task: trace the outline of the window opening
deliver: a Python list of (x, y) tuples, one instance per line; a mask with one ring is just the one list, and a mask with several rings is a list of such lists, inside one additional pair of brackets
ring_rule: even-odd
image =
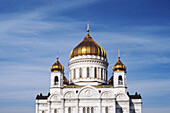
[(56, 110), (55, 108), (54, 113), (57, 113), (57, 109)]
[(71, 113), (71, 107), (68, 108), (68, 113)]
[(83, 113), (85, 113), (85, 106), (83, 109)]
[(97, 78), (97, 68), (95, 66), (94, 71), (94, 77)]
[(55, 76), (55, 81), (54, 79), (55, 85), (58, 85), (58, 80), (59, 82), (58, 77), (59, 76)]
[(87, 77), (89, 77), (89, 67), (87, 67)]
[(87, 113), (90, 113), (90, 109), (91, 108), (87, 107)]
[(82, 78), (82, 69), (80, 67), (79, 72), (79, 77)]
[(76, 70), (74, 68), (74, 75), (73, 79), (77, 78), (76, 77)]
[(121, 74), (118, 79), (118, 84), (121, 85), (123, 84), (122, 78)]
[(91, 107), (91, 113), (94, 113), (94, 109), (95, 108)]
[(103, 80), (103, 68), (101, 68), (101, 80)]
[(108, 113), (108, 107), (105, 108), (105, 113)]

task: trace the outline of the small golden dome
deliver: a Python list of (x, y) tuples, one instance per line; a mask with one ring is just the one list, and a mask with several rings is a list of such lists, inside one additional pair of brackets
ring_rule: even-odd
[(113, 84), (113, 75), (109, 80), (108, 82), (109, 84)]
[(58, 60), (58, 56), (57, 59), (57, 61), (52, 65), (50, 69), (51, 69), (51, 72), (64, 72), (64, 68), (62, 64), (61, 66), (61, 64)]
[(119, 58), (117, 62), (113, 67), (113, 69), (112, 67), (113, 71), (126, 71), (126, 69), (127, 69), (125, 65), (121, 62), (120, 57)]
[(71, 51), (70, 55), (70, 59), (77, 56), (88, 55), (94, 55), (101, 56), (105, 58), (107, 57), (106, 54), (105, 50), (99, 45), (95, 42), (89, 34), (89, 29), (87, 29), (87, 35), (82, 42), (81, 42)]
[(63, 77), (63, 84), (65, 85), (69, 84), (69, 83), (68, 79), (64, 76)]

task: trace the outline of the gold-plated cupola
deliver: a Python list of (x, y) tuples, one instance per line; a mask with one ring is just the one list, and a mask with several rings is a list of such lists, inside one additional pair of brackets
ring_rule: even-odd
[(112, 69), (114, 70), (112, 71), (126, 71), (127, 68), (126, 67), (121, 61), (120, 58), (120, 51), (118, 49), (118, 60), (116, 64), (114, 65)]
[(87, 34), (83, 41), (81, 42), (71, 51), (70, 55), (70, 59), (77, 56), (88, 55), (93, 55), (100, 56), (105, 58), (107, 57), (106, 54), (105, 50), (99, 45), (95, 42), (89, 34), (89, 23), (87, 26)]
[(52, 65), (50, 69), (51, 69), (51, 72), (64, 72), (64, 66), (58, 61), (59, 57), (58, 59), (58, 53), (57, 51), (57, 61)]

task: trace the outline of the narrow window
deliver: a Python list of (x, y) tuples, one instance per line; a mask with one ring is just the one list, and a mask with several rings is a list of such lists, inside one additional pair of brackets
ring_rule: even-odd
[(59, 76), (55, 76), (55, 80), (54, 78), (55, 85), (58, 85), (58, 80), (59, 82), (58, 77)]
[(89, 67), (87, 67), (87, 76), (89, 79)]
[(101, 68), (101, 80), (103, 80), (103, 68)]
[(42, 113), (45, 113), (43, 110)]
[(79, 68), (79, 77), (82, 78), (82, 70), (83, 69)]
[(108, 111), (108, 107), (105, 108), (105, 113), (110, 113)]
[(85, 106), (83, 109), (83, 113), (85, 113)]
[(95, 66), (94, 71), (94, 78), (97, 78), (97, 68)]
[(91, 113), (94, 113), (94, 109), (95, 108), (91, 107)]
[(107, 73), (108, 73), (106, 69), (106, 81), (107, 79)]
[(68, 113), (71, 113), (71, 107), (68, 108)]
[(57, 113), (57, 109), (56, 110), (55, 108), (54, 113)]
[(77, 78), (76, 77), (76, 70), (74, 68), (74, 74), (73, 79)]
[(123, 84), (122, 77), (123, 76), (119, 75), (118, 80), (118, 84), (121, 85)]
[(105, 80), (105, 69), (103, 69), (103, 80)]
[(91, 108), (87, 107), (87, 113), (90, 113), (90, 109)]

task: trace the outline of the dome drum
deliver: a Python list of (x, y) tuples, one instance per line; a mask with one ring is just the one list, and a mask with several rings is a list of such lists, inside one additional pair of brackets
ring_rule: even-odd
[(70, 74), (70, 78), (71, 82), (78, 85), (87, 84), (96, 85), (96, 84), (98, 85), (104, 83), (106, 83), (107, 79), (107, 69), (108, 63), (106, 61), (102, 61), (97, 59), (83, 59), (79, 60), (71, 60), (73, 61), (69, 62)]

